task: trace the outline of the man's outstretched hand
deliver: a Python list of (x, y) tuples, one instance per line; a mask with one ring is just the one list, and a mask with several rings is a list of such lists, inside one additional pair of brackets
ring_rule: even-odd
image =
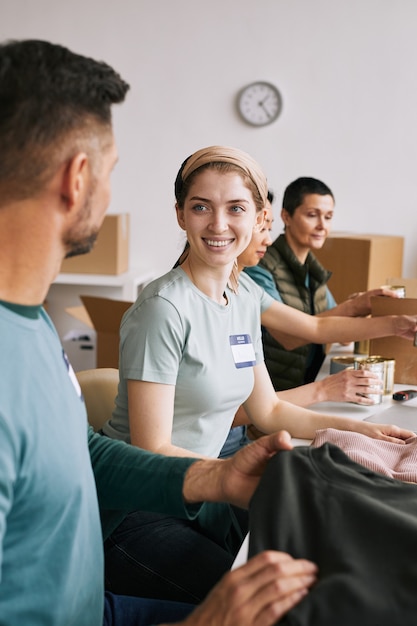
[(219, 502), (227, 502), (243, 508), (247, 508), (266, 466), (269, 459), (279, 451), (292, 449), (291, 438), (288, 432), (282, 431), (265, 436), (246, 446), (229, 459), (223, 460), (216, 459), (196, 461), (188, 470), (185, 477), (183, 489), (183, 495), (186, 502), (192, 503), (204, 501)]

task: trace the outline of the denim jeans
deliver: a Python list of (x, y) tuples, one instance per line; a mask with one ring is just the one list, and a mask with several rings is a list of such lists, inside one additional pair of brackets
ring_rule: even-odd
[(219, 455), (219, 458), (227, 458), (234, 455), (235, 453), (248, 444), (252, 442), (247, 436), (247, 431), (246, 426), (238, 426), (230, 429), (228, 436)]
[(174, 623), (184, 619), (190, 614), (195, 607), (192, 605), (180, 603), (124, 596), (119, 596), (106, 592), (103, 622), (103, 626), (151, 626), (164, 623)]
[(106, 589), (117, 594), (192, 603), (199, 603), (233, 563), (233, 555), (193, 526), (193, 522), (155, 513), (137, 511), (128, 515), (115, 531), (104, 543)]

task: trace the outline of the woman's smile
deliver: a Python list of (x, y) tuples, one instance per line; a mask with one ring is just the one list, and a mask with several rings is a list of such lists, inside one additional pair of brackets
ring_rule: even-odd
[(218, 240), (214, 239), (202, 238), (203, 240), (208, 246), (218, 248), (224, 248), (230, 244), (233, 243), (234, 239), (233, 238)]

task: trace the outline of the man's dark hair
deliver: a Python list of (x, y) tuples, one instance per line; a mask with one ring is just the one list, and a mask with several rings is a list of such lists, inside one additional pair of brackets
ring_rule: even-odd
[(333, 193), (327, 185), (321, 181), (317, 179), (309, 177), (300, 177), (288, 185), (284, 193), (282, 207), (292, 216), (297, 208), (302, 204), (306, 195), (314, 194), (321, 195), (330, 195), (334, 199)]
[(4, 199), (4, 194), (12, 198), (24, 198), (37, 191), (59, 163), (59, 159), (72, 157), (67, 152), (76, 150), (67, 145), (67, 137), (72, 136), (82, 139), (93, 132), (111, 128), (111, 105), (123, 101), (130, 86), (107, 64), (72, 52), (63, 46), (40, 40), (8, 41), (0, 45), (0, 194), (0, 204)]

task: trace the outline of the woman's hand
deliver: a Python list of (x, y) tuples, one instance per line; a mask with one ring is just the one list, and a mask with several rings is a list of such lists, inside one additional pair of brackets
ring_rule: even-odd
[(339, 372), (330, 375), (315, 383), (318, 387), (319, 391), (319, 401), (323, 402), (327, 401), (340, 402), (352, 402), (363, 405), (372, 405), (374, 401), (363, 394), (374, 394), (382, 391), (383, 383), (374, 372), (363, 370), (356, 370), (347, 368)]
[[(343, 302), (340, 306), (345, 306), (349, 308), (346, 314), (352, 316), (366, 316), (371, 314), (371, 298), (377, 296), (385, 296), (398, 298), (398, 293), (386, 287), (376, 288), (365, 292), (359, 292), (349, 295), (346, 301)], [(343, 314), (340, 312), (336, 314)]]
[(416, 436), (414, 432), (399, 427), (395, 425), (378, 424), (362, 421), (356, 423), (356, 431), (373, 438), (391, 442), (404, 444), (407, 439)]
[(393, 315), (394, 329), (394, 333), (396, 336), (400, 336), (410, 340), (414, 340), (417, 330), (417, 316), (401, 315)]

